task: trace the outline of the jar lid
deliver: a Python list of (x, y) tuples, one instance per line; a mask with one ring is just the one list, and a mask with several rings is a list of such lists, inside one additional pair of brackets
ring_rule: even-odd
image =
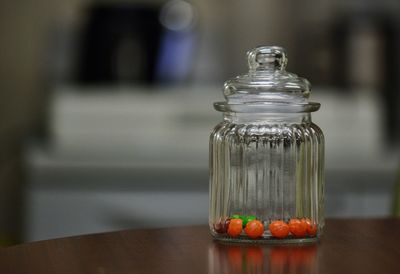
[(248, 73), (234, 78), (225, 82), (223, 91), (226, 102), (218, 102), (214, 104), (216, 110), (227, 112), (291, 112), (310, 112), (318, 110), (321, 104), (317, 103), (307, 102), (310, 95), (311, 86), (307, 79), (299, 77), (295, 74), (286, 71), (287, 55), (284, 48), (276, 46), (263, 46), (250, 50), (247, 54), (249, 69)]

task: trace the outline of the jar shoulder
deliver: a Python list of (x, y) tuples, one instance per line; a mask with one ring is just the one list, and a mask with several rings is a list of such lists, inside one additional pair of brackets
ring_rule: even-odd
[(232, 123), (224, 121), (215, 126), (211, 132), (211, 135), (224, 135), (229, 134), (250, 135), (270, 135), (268, 134), (276, 135), (283, 134), (281, 135), (298, 133), (303, 134), (314, 134), (324, 136), (322, 129), (316, 124), (312, 122), (302, 123), (293, 123), (289, 124), (283, 123), (248, 123), (244, 124)]

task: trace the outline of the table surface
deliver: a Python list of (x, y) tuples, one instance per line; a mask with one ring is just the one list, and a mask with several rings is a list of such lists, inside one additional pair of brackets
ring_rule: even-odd
[(71, 274), (80, 273), (84, 274), (91, 273), (105, 274), (114, 273), (122, 274), (127, 273), (186, 273), (210, 273), (220, 274), (229, 273), (275, 273), (279, 274), (345, 273), (380, 273), (400, 273), (400, 219), (327, 219), (325, 233), (319, 244), (304, 246), (279, 246), (222, 244), (212, 240), (207, 226), (198, 226), (156, 229), (130, 230), (57, 239), (24, 244), (0, 249), (0, 273), (66, 273)]

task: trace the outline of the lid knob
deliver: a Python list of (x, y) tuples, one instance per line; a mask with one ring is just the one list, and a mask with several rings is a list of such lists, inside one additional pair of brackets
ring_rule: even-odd
[(287, 62), (287, 56), (284, 48), (277, 46), (262, 46), (253, 49), (247, 52), (248, 63), (249, 65), (250, 71), (269, 70), (285, 70)]

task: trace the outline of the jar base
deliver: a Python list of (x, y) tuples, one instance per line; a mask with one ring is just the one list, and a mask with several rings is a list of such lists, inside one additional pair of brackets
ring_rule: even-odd
[(228, 243), (233, 243), (256, 244), (279, 245), (306, 244), (311, 244), (316, 243), (319, 241), (319, 237), (307, 237), (303, 238), (289, 237), (283, 239), (279, 239), (274, 237), (263, 237), (255, 239), (250, 239), (247, 237), (242, 237), (240, 236), (235, 238), (231, 237), (223, 236), (215, 236), (214, 234), (213, 238), (218, 241)]

